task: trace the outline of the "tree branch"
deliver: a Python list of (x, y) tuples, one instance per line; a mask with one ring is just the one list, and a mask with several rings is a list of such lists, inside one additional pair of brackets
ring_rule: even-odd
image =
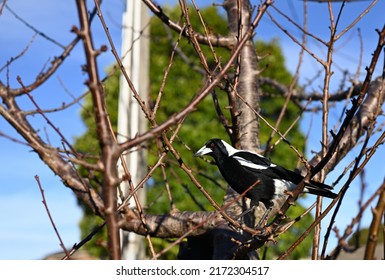
[(373, 218), (370, 226), (369, 229), (367, 242), (365, 250), (364, 259), (367, 260), (373, 260), (375, 255), (375, 251), (377, 244), (378, 236), (380, 231), (381, 223), (385, 209), (385, 180), (380, 188), (382, 189), (382, 190), (379, 196), (377, 204), (372, 210)]
[[(211, 45), (220, 47), (224, 47), (229, 49), (233, 49), (237, 42), (235, 38), (231, 36), (225, 36), (204, 34), (195, 33), (195, 36), (198, 42), (207, 45), (211, 44)], [(190, 36), (185, 28), (174, 22), (165, 14), (161, 7), (150, 0), (142, 0), (153, 13), (168, 26), (175, 31), (182, 34), (184, 36), (188, 37)]]
[(89, 80), (87, 83), (91, 93), (93, 102), (99, 143), (101, 150), (101, 159), (103, 166), (104, 192), (105, 212), (105, 217), (107, 226), (108, 238), (108, 246), (111, 259), (121, 259), (120, 240), (117, 211), (117, 186), (119, 182), (116, 165), (118, 159), (120, 154), (118, 148), (118, 146), (110, 132), (110, 121), (106, 109), (105, 98), (105, 94), (100, 83), (96, 58), (100, 53), (94, 49), (88, 16), (88, 13), (85, 0), (76, 0), (80, 24), (80, 31), (76, 27), (72, 30), (82, 37), (83, 45), (87, 63), (87, 69)]

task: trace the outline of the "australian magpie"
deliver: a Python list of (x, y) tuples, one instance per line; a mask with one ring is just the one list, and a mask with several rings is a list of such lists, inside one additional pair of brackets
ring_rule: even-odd
[[(211, 139), (200, 149), (196, 152), (195, 156), (209, 155), (213, 157), (222, 175), (229, 185), (239, 194), (246, 192), (245, 196), (251, 200), (250, 206), (257, 206), (261, 201), (268, 209), (272, 207), (275, 199), (280, 198), (287, 197), (287, 191), (291, 191), (305, 178), (299, 174), (273, 163), (268, 159), (256, 153), (249, 151), (236, 149), (221, 139)], [(311, 180), (304, 188), (304, 192), (334, 199), (337, 195), (331, 191), (331, 187), (325, 184)]]

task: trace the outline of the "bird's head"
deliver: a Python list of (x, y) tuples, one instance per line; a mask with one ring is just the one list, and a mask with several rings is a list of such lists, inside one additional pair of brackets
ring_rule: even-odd
[(198, 157), (201, 156), (205, 155), (209, 155), (217, 159), (220, 157), (226, 157), (230, 155), (234, 149), (233, 147), (224, 141), (220, 139), (210, 139), (207, 143), (196, 152), (194, 156)]

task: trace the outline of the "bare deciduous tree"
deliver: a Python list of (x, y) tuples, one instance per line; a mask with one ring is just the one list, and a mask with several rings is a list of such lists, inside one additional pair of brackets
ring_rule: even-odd
[[(104, 80), (100, 77), (97, 60), (107, 47), (95, 47), (91, 25), (92, 21), (100, 20), (108, 37), (108, 28), (104, 23), (102, 10), (97, 0), (90, 14), (84, 0), (77, 0), (76, 5), (79, 22), (71, 29), (75, 37), (33, 82), (26, 84), (21, 77), (17, 79), (19, 86), (13, 88), (0, 81), (0, 114), (17, 132), (46, 165), (57, 175), (68, 188), (97, 215), (104, 219), (108, 234), (108, 246), (110, 258), (118, 260), (121, 256), (120, 249), (119, 228), (146, 236), (154, 259), (160, 258), (164, 252), (188, 238), (190, 248), (181, 245), (180, 256), (186, 258), (199, 257), (217, 259), (248, 259), (257, 257), (256, 250), (289, 228), (295, 221), (285, 222), (285, 213), (302, 191), (306, 182), (312, 178), (322, 181), (349, 153), (356, 159), (350, 165), (340, 169), (338, 183), (338, 197), (326, 205), (318, 198), (316, 205), (316, 214), (314, 222), (280, 258), (286, 258), (293, 249), (329, 215), (332, 219), (328, 228), (323, 248), (318, 249), (321, 243), (319, 232), (315, 234), (312, 258), (326, 258), (326, 243), (333, 229), (333, 223), (339, 212), (340, 205), (348, 194), (350, 183), (361, 174), (383, 142), (385, 137), (380, 120), (385, 93), (384, 77), (373, 78), (376, 68), (380, 67), (380, 56), (385, 44), (385, 26), (380, 22), (377, 30), (378, 40), (375, 48), (366, 51), (372, 53), (372, 59), (365, 69), (367, 75), (360, 81), (356, 73), (347, 73), (355, 78), (352, 82), (346, 81), (336, 93), (331, 90), (336, 46), (375, 5), (377, 1), (370, 2), (351, 23), (344, 26), (340, 22), (344, 15), (345, 3), (338, 6), (328, 3), (329, 14), (330, 36), (325, 39), (308, 29), (307, 19), (314, 15), (307, 15), (307, 2), (303, 3), (304, 14), (302, 23), (282, 11), (279, 4), (271, 0), (251, 2), (247, 0), (224, 0), (222, 6), (228, 17), (229, 35), (223, 36), (208, 31), (200, 33), (191, 25), (186, 1), (180, 1), (181, 21), (173, 22), (159, 5), (150, 0), (142, 0), (153, 14), (161, 19), (167, 27), (189, 41), (193, 46), (205, 72), (206, 82), (190, 103), (159, 124), (156, 119), (156, 109), (149, 107), (146, 101), (142, 100), (122, 67), (120, 71), (125, 77), (149, 124), (147, 132), (117, 143), (106, 106)], [(259, 131), (260, 122), (266, 122), (260, 108), (261, 84), (268, 84), (278, 90), (287, 99), (276, 123), (266, 123), (271, 129), (271, 136), (265, 150), (273, 149), (272, 137), (276, 134), (296, 152), (303, 167), (301, 171), (305, 178), (288, 198), (271, 213), (272, 222), (261, 228), (254, 227), (266, 209), (262, 205), (242, 219), (237, 218), (244, 210), (243, 198), (229, 188), (222, 205), (218, 205), (197, 178), (192, 166), (187, 165), (173, 143), (186, 117), (199, 108), (199, 104), (218, 87), (227, 90), (231, 119), (223, 123), (231, 125), (224, 127), (235, 147), (262, 152)], [(100, 151), (94, 164), (85, 160), (86, 156), (72, 146), (49, 116), (50, 110), (41, 107), (34, 99), (34, 90), (42, 86), (59, 69), (75, 47), (80, 44), (84, 50), (86, 81), (92, 101)], [(163, 159), (170, 154), (173, 156), (192, 183), (198, 188), (215, 210), (198, 212), (172, 211), (168, 213), (146, 214), (144, 204), (130, 209), (125, 202), (148, 181), (155, 170), (162, 167)], [(262, 78), (258, 63), (263, 57), (255, 51), (254, 39), (258, 34), (262, 19), (273, 23), (300, 48), (297, 70), (289, 87), (267, 78)], [(307, 159), (287, 138), (288, 131), (280, 131), (279, 126), (291, 101), (306, 112), (310, 110), (321, 112), (322, 134), (322, 149), (314, 154), (313, 158)], [(117, 200), (119, 185), (122, 181), (130, 180), (129, 169), (123, 178), (118, 177), (117, 164), (119, 157), (131, 148), (145, 148), (147, 141), (157, 138), (160, 142), (157, 163), (148, 169), (148, 173), (120, 205)], [(344, 234), (339, 236), (338, 245), (329, 258), (336, 258), (341, 250), (347, 247), (346, 241), (356, 223), (373, 200), (379, 199), (373, 215), (371, 236), (377, 236), (381, 218), (384, 213), (384, 183), (362, 204), (360, 212)], [(322, 81), (322, 88), (296, 87), (302, 73), (300, 69), (306, 54), (322, 68), (317, 79), (309, 82)], [(43, 137), (28, 116), (40, 115), (61, 139), (63, 147), (56, 147)], [(226, 62), (217, 57), (217, 65), (210, 66), (201, 49), (202, 45), (208, 45), (215, 57), (214, 46), (231, 50), (231, 57)], [(78, 171), (79, 165), (91, 172), (100, 172), (103, 178), (102, 191), (97, 190)], [(155, 252), (149, 237), (174, 238), (173, 242), (161, 252)], [(329, 117), (335, 103), (346, 105), (339, 106), (340, 122), (335, 128), (330, 128)], [(34, 103), (35, 110), (26, 112), (20, 105), (19, 98), (24, 96)], [(367, 245), (366, 258), (373, 258), (373, 239)], [(323, 51), (317, 52), (309, 40), (316, 42)], [(200, 13), (196, 3), (192, 1), (196, 13)], [(116, 55), (116, 63), (121, 66), (120, 58)], [(167, 133), (172, 127), (174, 132), (171, 137)], [(109, 47), (116, 53), (114, 46), (109, 42)], [(343, 184), (341, 178), (347, 178)], [(358, 65), (358, 72), (363, 66)], [(202, 18), (203, 27), (206, 21)], [(4, 68), (12, 67), (11, 63)]]

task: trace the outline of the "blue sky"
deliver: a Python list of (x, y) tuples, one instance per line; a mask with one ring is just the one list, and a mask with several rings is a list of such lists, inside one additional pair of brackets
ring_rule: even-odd
[[(39, 259), (46, 255), (60, 250), (59, 243), (41, 202), (41, 196), (34, 176), (39, 175), (52, 216), (66, 246), (70, 247), (80, 240), (78, 225), (81, 213), (71, 192), (61, 184), (60, 179), (49, 170), (27, 146), (0, 137), (0, 220), (0, 259)], [(25, 84), (31, 83), (49, 60), (60, 54), (61, 48), (36, 35), (16, 18), (5, 8), (0, 18), (0, 68), (10, 59), (18, 55), (34, 37), (33, 42), (24, 56), (13, 63), (9, 70), (9, 82), (12, 87), (18, 87), (16, 76), (20, 76)], [(34, 0), (36, 1), (7, 1), (11, 8), (20, 16), (39, 30), (64, 45), (68, 44), (75, 36), (69, 31), (73, 25), (78, 25), (77, 15), (74, 1)], [(78, 96), (85, 90), (84, 81), (86, 77), (78, 66), (84, 64), (83, 50), (79, 44), (51, 80), (34, 93), (34, 97), (41, 107), (48, 108), (59, 106), (64, 102), (70, 102), (71, 98), (66, 91)], [(382, 28), (385, 8), (385, 1), (379, 1), (374, 9), (357, 25), (362, 31), (364, 43), (364, 53), (362, 69), (369, 64), (378, 37), (375, 28)], [(286, 58), (286, 63), (291, 72), (295, 69), (298, 58), (299, 48), (268, 20), (264, 19), (257, 31), (256, 37), (268, 40), (279, 36)], [(81, 135), (84, 129), (79, 116), (80, 106), (73, 106), (67, 111), (50, 115), (51, 121), (55, 123), (69, 140), (73, 140), (77, 135)], [(359, 47), (356, 27), (347, 38), (336, 45), (345, 47), (335, 57), (336, 63), (347, 69), (356, 69), (359, 55)], [(105, 18), (116, 46), (120, 46), (121, 35), (120, 24), (124, 0), (112, 0), (102, 6)], [(309, 30), (319, 34), (326, 40), (328, 35), (328, 21), (327, 4), (309, 3)], [(384, 180), (385, 168), (378, 157), (384, 152), (382, 148), (374, 159), (373, 168), (367, 172), (368, 187), (375, 188)], [(346, 211), (337, 220), (337, 224), (343, 229), (343, 225), (347, 224), (356, 213), (357, 192), (353, 191), (344, 206)], [(347, 4), (341, 23), (345, 27), (365, 7), (369, 5), (370, 1)], [(301, 18), (302, 2), (298, 0), (275, 2), (290, 14)], [(309, 56), (305, 56), (302, 82), (314, 75), (319, 67)], [(109, 45), (96, 17), (94, 27), (95, 46)], [(316, 120), (313, 125), (312, 135), (308, 143), (309, 150), (319, 150), (319, 127)], [(111, 52), (106, 52), (98, 60), (101, 71), (114, 62)], [(12, 137), (18, 138), (16, 133), (4, 120), (0, 118), (0, 132)], [(340, 81), (340, 73), (337, 68), (330, 88), (335, 89)], [(46, 123), (36, 115), (33, 119), (41, 129), (45, 129)], [(322, 48), (313, 42), (309, 42), (311, 48), (318, 53), (324, 55)], [(23, 99), (21, 103), (24, 108), (34, 108), (29, 100)], [(58, 141), (58, 137), (48, 128), (50, 142)], [(0, 78), (4, 84), (7, 80), (7, 74), (4, 69), (0, 74)], [(309, 128), (309, 117), (302, 122), (303, 129)], [(331, 114), (331, 121), (336, 121), (336, 114)], [(333, 174), (326, 180), (330, 184), (333, 180)], [(158, 1), (162, 3), (175, 3), (175, 1)], [(346, 161), (351, 161), (355, 155), (350, 155)], [(319, 90), (318, 85), (313, 85), (314, 90)], [(197, 1), (198, 5), (208, 1)], [(295, 32), (294, 26), (288, 29)], [(360, 78), (366, 73), (362, 70)], [(280, 22), (286, 22), (281, 17)]]

